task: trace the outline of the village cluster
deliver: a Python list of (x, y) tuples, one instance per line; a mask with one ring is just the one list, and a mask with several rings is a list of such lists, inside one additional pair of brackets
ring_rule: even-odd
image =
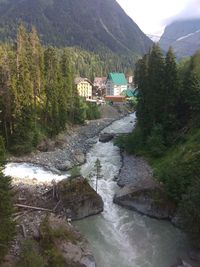
[(114, 104), (122, 103), (122, 104), (126, 102), (127, 100), (131, 100), (133, 98), (137, 95), (137, 91), (135, 87), (134, 86), (133, 76), (127, 76), (126, 77), (124, 73), (118, 73), (114, 72), (116, 73), (109, 73), (107, 77), (95, 77), (93, 82), (86, 78), (79, 77), (75, 78), (75, 83), (77, 87), (78, 92), (80, 96), (85, 98), (87, 100), (85, 101), (94, 102), (98, 104), (108, 102), (110, 102)]

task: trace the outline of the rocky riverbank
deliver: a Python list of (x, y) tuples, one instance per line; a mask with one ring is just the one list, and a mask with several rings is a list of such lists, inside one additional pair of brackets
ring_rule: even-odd
[[(70, 240), (73, 235), (73, 241), (65, 239), (65, 241), (57, 239), (52, 244), (61, 257), (66, 260), (66, 264), (76, 267), (96, 267), (95, 262), (87, 242), (69, 222), (68, 226), (66, 218), (77, 219), (83, 218), (103, 211), (103, 202), (101, 198), (89, 185), (86, 180), (81, 177), (71, 180), (64, 180), (57, 184), (54, 182), (46, 182), (43, 178), (40, 183), (36, 178), (32, 178), (22, 179), (18, 177), (13, 178), (13, 188), (15, 192), (15, 197), (14, 202), (16, 207), (16, 211), (14, 217), (17, 226), (16, 237), (12, 244), (10, 251), (5, 260), (5, 266), (15, 264), (16, 260), (20, 260), (23, 245), (26, 240), (32, 239), (37, 241), (36, 246), (36, 251), (41, 251), (40, 242), (42, 238), (41, 227), (42, 223), (48, 214), (54, 219), (49, 222), (56, 221), (56, 224), (62, 224), (66, 233), (70, 232)], [(67, 131), (61, 134), (54, 140), (44, 140), (38, 147), (37, 151), (26, 156), (18, 158), (14, 157), (9, 158), (11, 162), (17, 162), (37, 164), (57, 173), (68, 170), (74, 166), (84, 163), (86, 153), (91, 146), (98, 141), (98, 133), (114, 121), (126, 115), (128, 112), (127, 108), (122, 109), (106, 106), (102, 108), (102, 118), (94, 121), (88, 121), (85, 125), (68, 127)], [(70, 195), (65, 193), (70, 191)]]
[[(153, 177), (153, 171), (147, 162), (143, 158), (137, 157), (133, 155), (129, 155), (125, 152), (122, 152), (122, 166), (118, 175), (116, 178), (117, 183), (120, 187), (118, 192), (115, 195), (113, 201), (117, 204), (129, 209), (136, 211), (142, 214), (153, 218), (160, 219), (166, 219), (174, 221), (175, 209), (174, 205), (167, 197), (162, 187)], [(200, 256), (199, 250), (191, 250), (183, 259), (179, 258), (175, 264), (171, 266), (184, 267), (199, 267), (199, 254)]]
[(9, 160), (11, 162), (23, 162), (35, 164), (45, 167), (50, 170), (55, 171), (57, 170), (62, 171), (66, 171), (76, 165), (82, 165), (85, 161), (85, 157), (86, 153), (92, 146), (97, 141), (97, 137), (100, 132), (107, 126), (111, 124), (115, 120), (119, 119), (128, 114), (129, 110), (125, 107), (113, 107), (108, 105), (101, 107), (101, 119), (91, 121), (87, 121), (84, 125), (68, 126), (66, 131), (56, 137), (55, 140), (50, 140), (44, 139), (38, 147), (38, 150), (28, 155), (20, 157), (10, 157)]
[(117, 182), (119, 186), (123, 187), (115, 194), (114, 199), (114, 203), (115, 203), (138, 212), (153, 218), (162, 219), (169, 219), (173, 214), (174, 210), (174, 206), (171, 202), (167, 197), (164, 191), (161, 186), (157, 181), (153, 179), (153, 173), (150, 167), (144, 159), (129, 155), (124, 152), (123, 154), (122, 152), (123, 164), (119, 174), (117, 178)]

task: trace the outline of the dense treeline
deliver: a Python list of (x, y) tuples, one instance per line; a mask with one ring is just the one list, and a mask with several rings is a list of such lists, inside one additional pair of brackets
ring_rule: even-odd
[(105, 77), (107, 76), (109, 72), (121, 72), (132, 75), (133, 73), (133, 69), (135, 65), (136, 58), (139, 58), (137, 57), (136, 56), (134, 60), (132, 56), (119, 55), (112, 53), (112, 52), (102, 48), (102, 49), (98, 51), (98, 54), (96, 53), (89, 52), (85, 50), (83, 50), (77, 47), (69, 47), (65, 49), (69, 52), (70, 56), (71, 55), (73, 66), (75, 70), (75, 73), (77, 76), (86, 77), (92, 80), (92, 82), (95, 76)]
[(154, 169), (154, 174), (164, 185), (169, 195), (177, 205), (178, 212), (184, 225), (200, 245), (199, 239), (200, 229), (200, 214), (199, 210), (200, 200), (200, 153), (199, 155), (200, 146), (199, 142), (200, 134), (200, 52), (198, 52), (190, 59), (184, 60), (178, 65), (171, 47), (165, 57), (162, 53), (158, 45), (156, 43), (149, 53), (144, 56), (137, 64), (135, 74), (135, 81), (138, 88), (137, 125), (133, 133), (122, 141), (123, 145), (129, 152), (145, 156), (148, 158)]
[(12, 45), (5, 44), (0, 46), (0, 111), (0, 135), (4, 138), (5, 142), (6, 148), (13, 152), (21, 153), (28, 152), (35, 147), (44, 135), (52, 137), (64, 130), (67, 122), (76, 123), (82, 123), (88, 117), (92, 118), (94, 112), (94, 107), (87, 104), (79, 97), (74, 82), (74, 69), (72, 59), (73, 53), (70, 53), (70, 49), (65, 49), (59, 50), (53, 47), (42, 47), (35, 28), (33, 27), (32, 31), (28, 33), (22, 24), (18, 30), (16, 44)]

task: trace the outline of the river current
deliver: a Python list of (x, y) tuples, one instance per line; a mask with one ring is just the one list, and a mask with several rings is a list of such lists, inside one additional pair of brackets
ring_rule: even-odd
[[(176, 261), (177, 257), (184, 255), (187, 248), (188, 242), (186, 236), (178, 229), (172, 226), (169, 222), (152, 219), (121, 207), (117, 205), (113, 204), (113, 197), (118, 188), (114, 178), (118, 173), (122, 163), (119, 149), (112, 142), (106, 143), (97, 142), (87, 154), (87, 161), (82, 167), (82, 174), (86, 177), (93, 173), (94, 165), (98, 157), (102, 166), (102, 177), (98, 182), (98, 193), (102, 196), (104, 203), (104, 212), (99, 215), (87, 218), (76, 223), (79, 228), (88, 239), (92, 247), (94, 255), (96, 259), (98, 267), (169, 267)], [(133, 114), (115, 122), (110, 126), (104, 129), (103, 132), (112, 133), (127, 133), (133, 130), (135, 119), (135, 115)], [(91, 179), (91, 183), (95, 188), (95, 179)]]
[[(75, 223), (90, 242), (98, 267), (169, 267), (176, 261), (177, 257), (185, 255), (188, 247), (188, 241), (186, 235), (178, 229), (172, 226), (169, 222), (156, 220), (139, 214), (133, 211), (128, 210), (117, 205), (113, 204), (113, 197), (118, 188), (114, 178), (118, 173), (122, 163), (119, 148), (113, 145), (112, 141), (107, 143), (100, 143), (97, 138), (97, 144), (96, 142), (87, 154), (87, 162), (81, 168), (82, 175), (90, 180), (91, 185), (95, 187), (94, 169), (94, 165), (97, 158), (101, 161), (102, 168), (101, 172), (102, 176), (98, 183), (98, 193), (102, 196), (104, 203), (104, 210), (101, 214), (84, 219)], [(18, 172), (21, 178), (24, 178), (42, 174), (45, 179), (56, 179), (60, 180), (63, 177), (57, 177), (52, 173), (34, 165), (10, 163), (6, 167), (5, 172), (7, 175), (16, 176)], [(132, 114), (124, 118), (115, 122), (103, 130), (103, 132), (124, 133), (132, 132), (134, 125), (136, 115)]]

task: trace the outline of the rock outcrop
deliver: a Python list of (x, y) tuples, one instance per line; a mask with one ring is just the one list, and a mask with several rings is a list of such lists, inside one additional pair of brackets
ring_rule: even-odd
[(154, 186), (147, 184), (138, 186), (132, 185), (131, 184), (119, 190), (119, 191), (114, 197), (114, 203), (115, 203), (138, 212), (153, 218), (160, 219), (168, 219), (172, 216), (173, 210), (173, 206), (169, 201), (166, 196), (166, 195), (162, 189), (158, 186)]
[(103, 201), (100, 195), (98, 195), (94, 189), (90, 186), (87, 180), (80, 176), (80, 177), (73, 178), (69, 178), (65, 179), (58, 183), (58, 194), (62, 204), (66, 212), (66, 216), (71, 218), (72, 220), (76, 220), (84, 218), (93, 215), (97, 214), (103, 211), (103, 205), (104, 207)]
[(102, 133), (101, 135), (100, 133), (99, 141), (103, 143), (105, 143), (110, 141), (114, 138), (114, 134), (110, 133)]
[(169, 219), (173, 216), (174, 210), (174, 206), (168, 198), (166, 194), (159, 183), (153, 177), (153, 173), (150, 167), (145, 160), (141, 158), (129, 155), (123, 152), (123, 165), (120, 172), (118, 176), (117, 182), (119, 186), (123, 187), (115, 194), (113, 202), (115, 203), (138, 212), (147, 216), (159, 219)]

